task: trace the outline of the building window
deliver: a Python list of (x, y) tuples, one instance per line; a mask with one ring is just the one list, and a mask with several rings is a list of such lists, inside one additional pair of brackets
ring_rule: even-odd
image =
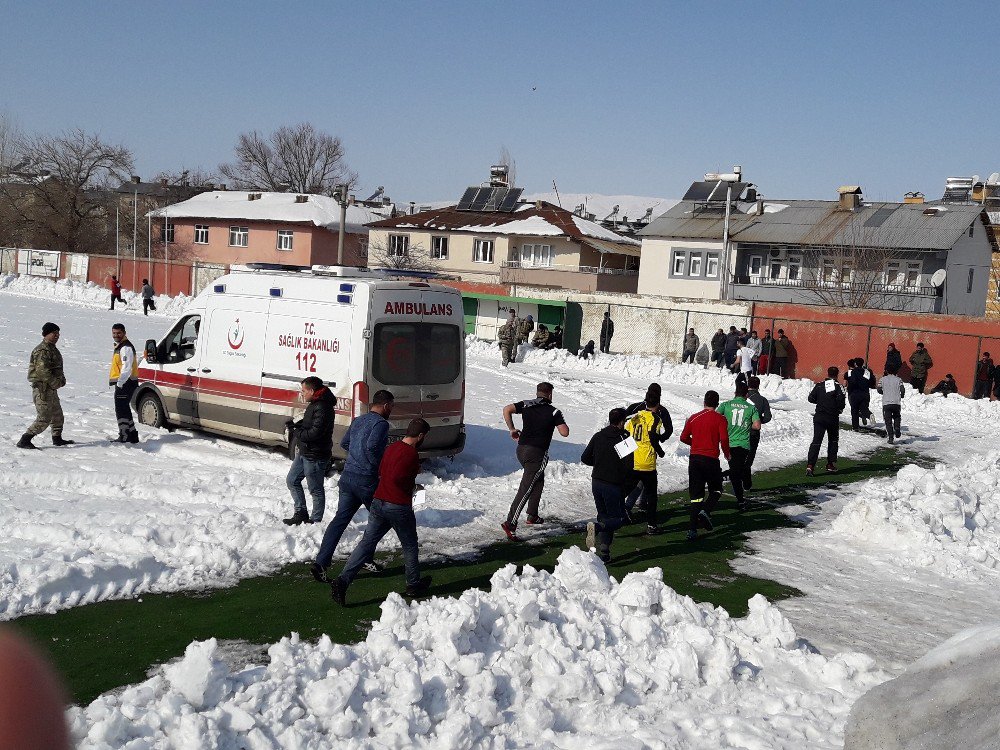
[(369, 245), (367, 239), (360, 239), (358, 244), (358, 248), (359, 256), (364, 259), (367, 259), (369, 255)]
[(715, 252), (709, 252), (706, 256), (706, 278), (719, 278), (719, 253)]
[(758, 277), (762, 275), (763, 263), (763, 257), (759, 255), (754, 255), (749, 257), (749, 275), (752, 276)]
[(409, 253), (410, 236), (407, 233), (402, 235), (389, 235), (389, 239), (388, 253), (389, 257), (406, 257)]
[(521, 248), (520, 260), (522, 267), (551, 267), (553, 259), (552, 247), (550, 245), (534, 244), (524, 244)]
[(769, 278), (772, 280), (779, 280), (781, 277), (782, 268), (782, 263), (779, 261), (771, 261), (770, 265)]
[(788, 260), (788, 280), (794, 281), (801, 279), (802, 255), (789, 255)]
[(836, 279), (836, 263), (834, 258), (822, 258), (821, 275), (820, 280), (825, 284), (833, 283)]
[(209, 240), (209, 225), (195, 225), (194, 244), (208, 244)]
[(973, 289), (974, 279), (974, 269), (970, 267), (968, 274), (967, 289), (967, 293), (972, 293)]
[(853, 264), (851, 260), (847, 260), (845, 259), (842, 264), (840, 270), (840, 282), (843, 284), (850, 284), (853, 279)]
[(165, 242), (167, 243), (171, 243), (175, 242), (175, 231), (174, 224), (168, 220), (165, 224), (163, 233)]
[(906, 285), (909, 287), (918, 287), (920, 284), (920, 279), (922, 268), (922, 263), (918, 261), (916, 262), (906, 262)]
[(494, 241), (482, 239), (474, 239), (474, 262), (483, 263), (493, 263), (494, 259)]
[(249, 232), (248, 227), (231, 226), (230, 228), (229, 245), (233, 247), (248, 247), (248, 236)]
[(702, 276), (703, 256), (701, 253), (691, 253), (689, 261), (689, 276), (696, 277)]
[(674, 251), (672, 262), (672, 276), (686, 276), (687, 257), (686, 253), (682, 251)]
[(432, 243), (431, 258), (437, 260), (447, 260), (449, 256), (449, 238), (445, 236), (437, 236), (432, 238)]
[(289, 251), (293, 250), (293, 234), (292, 230), (277, 230), (277, 250)]

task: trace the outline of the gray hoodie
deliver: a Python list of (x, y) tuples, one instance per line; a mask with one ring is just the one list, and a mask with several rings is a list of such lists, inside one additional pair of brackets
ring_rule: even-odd
[(881, 379), (877, 391), (882, 394), (882, 400), (883, 406), (888, 405), (900, 405), (904, 394), (903, 382), (897, 375), (886, 375)]

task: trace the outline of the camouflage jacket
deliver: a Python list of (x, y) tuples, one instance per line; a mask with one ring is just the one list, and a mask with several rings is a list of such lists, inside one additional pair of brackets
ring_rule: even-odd
[(64, 375), (62, 356), (55, 344), (43, 341), (35, 347), (30, 356), (27, 380), (35, 387), (55, 389), (63, 387), (66, 383)]
[(499, 328), (498, 333), (498, 342), (502, 345), (515, 343), (518, 320), (516, 320), (509, 321)]

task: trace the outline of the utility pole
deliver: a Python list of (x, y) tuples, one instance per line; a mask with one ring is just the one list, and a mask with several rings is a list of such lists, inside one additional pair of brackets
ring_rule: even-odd
[(724, 223), (722, 255), (719, 274), (720, 280), (720, 300), (727, 300), (731, 298), (730, 285), (730, 222), (732, 202), (732, 189), (734, 184), (739, 183), (742, 179), (742, 169), (741, 165), (735, 165), (731, 173), (706, 173), (705, 182), (717, 182), (716, 189), (724, 182), (727, 187)]
[(137, 285), (137, 263), (136, 259), (137, 249), (137, 201), (138, 191), (137, 193), (137, 186), (134, 190), (133, 207), (133, 241), (132, 245), (133, 253), (133, 291)]

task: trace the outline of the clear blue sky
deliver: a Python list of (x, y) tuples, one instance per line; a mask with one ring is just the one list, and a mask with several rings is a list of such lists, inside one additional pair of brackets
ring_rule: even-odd
[(0, 0), (0, 109), (27, 131), (49, 132), (77, 126), (130, 146), (143, 177), (162, 169), (213, 167), (230, 158), (238, 133), (307, 121), (344, 139), (349, 165), (360, 174), (359, 195), (382, 183), (395, 200), (457, 199), (466, 185), (480, 182), (504, 145), (516, 159), (518, 182), (530, 191), (549, 191), (554, 178), (561, 191), (677, 197), (702, 173), (738, 163), (767, 197), (832, 199), (839, 184), (861, 184), (872, 199), (899, 199), (909, 189), (940, 197), (946, 176), (1000, 172), (997, 132), (1000, 112), (1000, 3), (930, 2), (483, 2), (19, 2)]

